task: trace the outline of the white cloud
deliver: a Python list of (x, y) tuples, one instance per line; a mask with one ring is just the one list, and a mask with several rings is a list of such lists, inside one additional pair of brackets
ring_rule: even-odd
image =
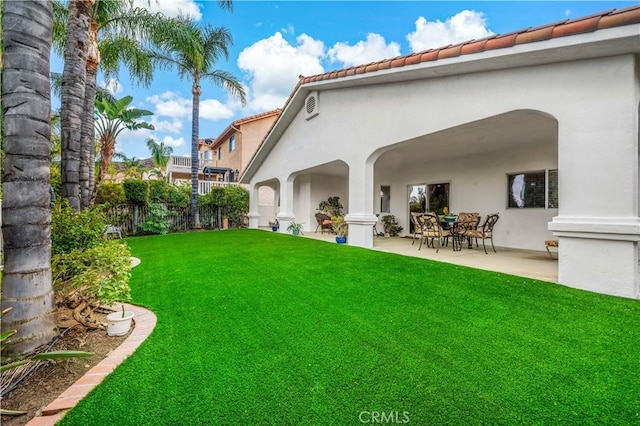
[(233, 109), (228, 105), (224, 104), (217, 100), (213, 99), (205, 99), (200, 101), (199, 110), (199, 114), (200, 118), (214, 121), (219, 120), (231, 118), (234, 114)]
[(155, 106), (154, 114), (158, 116), (165, 116), (174, 118), (191, 117), (192, 103), (190, 99), (183, 98), (181, 94), (169, 91), (157, 95), (153, 95), (145, 99)]
[(165, 146), (176, 147), (180, 147), (185, 145), (185, 141), (183, 137), (175, 138), (174, 138), (170, 136), (164, 136), (162, 140)]
[(181, 14), (191, 16), (194, 20), (199, 21), (202, 19), (202, 14), (199, 7), (194, 0), (134, 0), (134, 7), (139, 7), (147, 9), (153, 12), (160, 12), (169, 17), (175, 17)]
[(119, 94), (123, 91), (123, 87), (122, 86), (117, 79), (109, 79), (106, 81), (102, 81), (98, 84), (105, 89), (114, 96), (118, 95)]
[(323, 42), (315, 40), (304, 33), (296, 38), (296, 47), (284, 40), (280, 32), (276, 32), (273, 36), (259, 41), (244, 49), (238, 57), (238, 66), (248, 75), (250, 92), (249, 109), (256, 111), (264, 111), (281, 107), (297, 83), (299, 75), (309, 76), (325, 72), (320, 62), (324, 56), (325, 48)]
[(151, 121), (156, 131), (173, 133), (177, 134), (181, 132), (183, 128), (183, 122), (180, 120), (174, 119), (170, 121), (168, 120), (161, 120), (154, 116)]
[(433, 48), (437, 48), (473, 39), (478, 39), (493, 35), (492, 31), (488, 29), (484, 13), (468, 10), (464, 10), (448, 19), (444, 22), (438, 20), (433, 22), (429, 22), (423, 17), (419, 17), (415, 24), (416, 26), (416, 31), (408, 34), (407, 38), (413, 52), (417, 52)]
[(286, 34), (293, 34), (295, 33), (295, 29), (293, 25), (289, 24), (284, 28), (281, 29), (282, 32)]
[(366, 41), (358, 41), (355, 45), (351, 46), (347, 43), (338, 42), (328, 51), (328, 55), (332, 62), (342, 62), (345, 67), (368, 63), (399, 56), (400, 54), (400, 45), (395, 42), (386, 43), (385, 39), (381, 35), (373, 33), (368, 33)]

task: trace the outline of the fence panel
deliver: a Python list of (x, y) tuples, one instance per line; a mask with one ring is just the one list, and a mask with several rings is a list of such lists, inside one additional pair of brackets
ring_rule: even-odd
[[(140, 232), (140, 227), (146, 220), (150, 213), (150, 206), (120, 205), (118, 206), (110, 206), (105, 211), (108, 224), (114, 226), (119, 226), (125, 235), (133, 235)], [(165, 205), (168, 211), (166, 218), (170, 225), (171, 232), (185, 231), (191, 229), (191, 207), (173, 207), (169, 205)], [(199, 205), (199, 215), (201, 226), (206, 229), (218, 229), (222, 226), (219, 209), (216, 207), (208, 205)]]

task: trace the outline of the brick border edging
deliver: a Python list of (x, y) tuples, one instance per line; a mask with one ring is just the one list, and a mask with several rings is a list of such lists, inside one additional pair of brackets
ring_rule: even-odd
[(68, 409), (72, 408), (94, 388), (121, 363), (134, 352), (139, 346), (151, 333), (156, 325), (157, 319), (153, 312), (142, 307), (124, 303), (125, 309), (134, 311), (135, 326), (129, 336), (115, 349), (109, 353), (103, 360), (86, 372), (84, 376), (79, 379), (42, 410), (40, 414), (29, 421), (25, 426), (52, 426), (62, 418)]

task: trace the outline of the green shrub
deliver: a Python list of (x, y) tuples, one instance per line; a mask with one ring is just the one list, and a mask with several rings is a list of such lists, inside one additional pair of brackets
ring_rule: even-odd
[(185, 207), (189, 205), (190, 199), (190, 188), (186, 188), (186, 192), (184, 186), (178, 186), (167, 181), (163, 180), (157, 180), (153, 181), (149, 181), (149, 203), (160, 203), (169, 204), (175, 207)]
[(53, 286), (58, 298), (64, 299), (71, 295), (75, 298), (95, 306), (103, 304), (110, 305), (117, 301), (130, 301), (130, 289), (129, 284), (131, 265), (131, 255), (128, 247), (116, 240), (108, 240), (99, 245), (86, 249), (75, 249), (67, 253), (55, 254), (52, 258)]
[(102, 182), (98, 188), (95, 200), (95, 204), (104, 204), (117, 205), (124, 204), (126, 201), (125, 191), (122, 184), (113, 183), (109, 182)]
[(105, 215), (98, 209), (89, 209), (75, 213), (69, 206), (67, 200), (62, 200), (54, 209), (52, 215), (51, 229), (52, 249), (53, 254), (68, 253), (74, 250), (83, 250), (91, 248), (99, 244), (104, 241), (104, 234), (107, 225)]
[(168, 209), (164, 205), (156, 203), (152, 203), (150, 206), (150, 211), (144, 223), (140, 227), (144, 232), (154, 234), (167, 234), (170, 228), (170, 224), (167, 219)]
[(242, 225), (245, 217), (249, 210), (249, 192), (242, 187), (233, 185), (235, 186), (228, 186), (224, 187), (223, 210), (223, 215), (227, 216), (231, 227), (238, 227)]
[(225, 187), (211, 187), (211, 191), (207, 194), (200, 197), (200, 204), (205, 205), (210, 205), (214, 207), (223, 207), (225, 203)]
[(143, 205), (147, 203), (149, 196), (149, 188), (147, 182), (142, 180), (136, 179), (128, 179), (123, 181), (123, 186), (127, 203), (141, 205)]

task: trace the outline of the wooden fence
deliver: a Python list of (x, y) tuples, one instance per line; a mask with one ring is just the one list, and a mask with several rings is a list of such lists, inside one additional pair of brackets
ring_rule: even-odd
[[(123, 234), (130, 235), (140, 232), (140, 227), (147, 219), (151, 211), (150, 206), (124, 205), (109, 207), (105, 212), (108, 224), (113, 226), (117, 226), (121, 228)], [(170, 231), (174, 232), (181, 231), (185, 231), (191, 229), (191, 207), (177, 208), (166, 205), (168, 212), (166, 218), (170, 225)], [(218, 208), (211, 206), (199, 206), (199, 215), (201, 226), (206, 229), (214, 229), (222, 227), (222, 221)]]

